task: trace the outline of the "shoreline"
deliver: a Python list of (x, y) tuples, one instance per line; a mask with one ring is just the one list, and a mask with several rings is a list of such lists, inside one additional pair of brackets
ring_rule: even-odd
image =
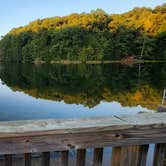
[(111, 64), (118, 63), (124, 65), (131, 65), (141, 63), (162, 63), (166, 62), (166, 61), (162, 60), (139, 60), (135, 59), (134, 61), (124, 62), (121, 60), (112, 60), (96, 61), (76, 61), (66, 60), (54, 61), (48, 62), (42, 61), (34, 62), (36, 61), (32, 62), (22, 62), (12, 61), (14, 62), (6, 61), (1, 61), (0, 59), (0, 63), (17, 63), (28, 64), (28, 63), (37, 65), (48, 64), (65, 64), (63, 65), (67, 64), (65, 65), (74, 64)]
[(113, 60), (97, 61), (84, 61), (86, 62), (80, 61), (72, 61), (66, 60), (63, 60), (59, 61), (51, 61), (50, 64), (108, 64), (119, 63), (129, 65), (140, 63), (162, 63), (166, 61), (158, 60), (135, 60), (132, 62), (127, 62), (123, 63), (123, 61), (119, 60)]

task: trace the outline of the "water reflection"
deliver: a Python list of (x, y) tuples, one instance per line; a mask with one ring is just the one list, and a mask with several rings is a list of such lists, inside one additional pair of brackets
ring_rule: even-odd
[(166, 68), (165, 64), (151, 64), (142, 64), (141, 71), (139, 65), (129, 66), (123, 66), (119, 64), (103, 65), (39, 65), (39, 66), (24, 64), (0, 64), (0, 78), (2, 82), (0, 85), (0, 120), (36, 119), (41, 118), (56, 118), (80, 117), (91, 116), (103, 116), (128, 113), (130, 114), (142, 111), (155, 110), (162, 100), (162, 92), (166, 82)]

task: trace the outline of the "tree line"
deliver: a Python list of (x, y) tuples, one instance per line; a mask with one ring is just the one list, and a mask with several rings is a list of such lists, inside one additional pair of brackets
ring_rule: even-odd
[(166, 60), (166, 3), (153, 9), (147, 8), (136, 8), (124, 14), (115, 14), (109, 15), (102, 10), (98, 9), (89, 13), (83, 13), (79, 14), (75, 13), (68, 16), (47, 18), (40, 20), (36, 20), (27, 25), (26, 26), (12, 29), (8, 34), (4, 36), (0, 42), (0, 60), (8, 61), (29, 62), (33, 62), (37, 60), (47, 62), (52, 62), (62, 60), (82, 61), (83, 62), (97, 60), (101, 61), (106, 60), (119, 60), (125, 57), (132, 56), (139, 59), (141, 54), (143, 45), (144, 45), (143, 56), (144, 59), (153, 60)]

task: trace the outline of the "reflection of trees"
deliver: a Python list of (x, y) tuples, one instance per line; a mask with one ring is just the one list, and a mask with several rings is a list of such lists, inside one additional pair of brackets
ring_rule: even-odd
[(141, 74), (138, 80), (138, 64), (133, 67), (123, 66), (119, 64), (105, 65), (45, 65), (37, 66), (25, 64), (4, 64), (2, 70), (0, 70), (0, 77), (2, 81), (14, 90), (22, 91), (34, 97), (48, 99), (58, 101), (64, 100), (67, 104), (68, 103), (82, 104), (89, 107), (93, 107), (97, 105), (102, 100), (111, 102), (112, 101), (116, 101), (120, 102), (123, 106), (134, 106), (139, 104), (148, 108), (156, 108), (158, 104), (160, 104), (162, 96), (162, 88), (166, 82), (166, 68), (164, 64), (150, 64), (142, 65)]

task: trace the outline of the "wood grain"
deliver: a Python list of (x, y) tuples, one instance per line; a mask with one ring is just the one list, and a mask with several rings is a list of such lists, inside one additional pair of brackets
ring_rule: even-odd
[(42, 166), (49, 166), (50, 164), (50, 153), (48, 152), (43, 152), (42, 155)]
[(166, 150), (166, 145), (164, 144), (157, 144), (156, 146), (155, 144), (154, 158), (153, 166), (164, 166), (164, 162)]
[(94, 151), (93, 162), (93, 166), (102, 166), (103, 156), (103, 148), (95, 148)]
[(141, 145), (140, 147), (139, 154), (139, 158), (138, 163), (139, 161), (138, 166), (146, 166), (147, 157), (149, 146), (150, 145)]
[(112, 155), (111, 162), (111, 166), (120, 166), (121, 160), (121, 147), (114, 147), (112, 150)]
[(138, 166), (139, 154), (139, 146), (130, 146), (128, 147), (122, 147), (121, 154), (121, 164), (119, 165), (124, 166)]
[(62, 151), (61, 154), (61, 166), (68, 166), (69, 152), (67, 151)]
[(148, 113), (143, 114), (128, 116), (115, 116), (111, 117), (91, 118), (67, 120), (48, 120), (32, 121), (10, 122), (0, 122), (0, 155), (8, 154), (29, 153), (41, 152), (62, 151), (67, 151), (73, 149), (78, 149), (95, 148), (109, 146), (118, 146), (141, 145), (155, 143), (166, 143), (166, 113)]
[(5, 155), (5, 166), (12, 166), (12, 155)]
[(27, 153), (24, 155), (25, 161), (25, 166), (31, 166), (31, 153)]
[(76, 166), (85, 166), (86, 156), (86, 150), (84, 149), (79, 149), (78, 148), (77, 153)]

